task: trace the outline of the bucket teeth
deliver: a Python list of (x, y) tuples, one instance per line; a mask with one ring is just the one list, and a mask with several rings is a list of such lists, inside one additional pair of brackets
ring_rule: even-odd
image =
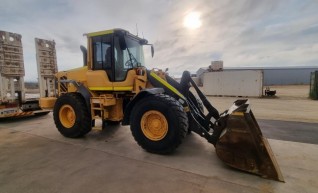
[(285, 181), (269, 144), (266, 138), (264, 138), (255, 118), (250, 108), (247, 100), (237, 100), (229, 110), (225, 129), (224, 130), (215, 146), (218, 157), (228, 165), (237, 169), (256, 174), (262, 177), (279, 181)]

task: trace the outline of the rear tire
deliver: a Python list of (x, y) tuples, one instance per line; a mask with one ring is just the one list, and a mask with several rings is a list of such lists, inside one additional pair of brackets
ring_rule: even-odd
[(186, 135), (188, 127), (188, 120), (187, 115), (184, 111), (182, 106), (175, 98), (163, 94), (158, 95), (151, 95), (147, 96), (139, 101), (134, 107), (131, 113), (130, 119), (131, 129), (132, 134), (137, 143), (144, 149), (150, 152), (154, 153), (165, 154), (173, 152), (182, 142)]
[(56, 102), (54, 107), (53, 114), (55, 124), (58, 130), (63, 136), (71, 138), (76, 138), (81, 137), (88, 133), (92, 128), (92, 123), (91, 116), (83, 98), (79, 94), (75, 93), (68, 93), (59, 97)]

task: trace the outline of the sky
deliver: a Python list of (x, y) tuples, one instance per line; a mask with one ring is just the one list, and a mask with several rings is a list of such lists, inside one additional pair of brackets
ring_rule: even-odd
[[(155, 52), (154, 58), (150, 59), (150, 49), (146, 51), (148, 69), (154, 68), (169, 69), (170, 74), (177, 77), (185, 70), (195, 73), (201, 67), (207, 67), (215, 60), (224, 60), (224, 67), (255, 67), (318, 66), (318, 0), (195, 0), (107, 0), (0, 0), (0, 30), (18, 33), (22, 35), (26, 81), (37, 81), (34, 37), (56, 41), (57, 61), (59, 70), (65, 70), (82, 66), (82, 54), (79, 48), (80, 45), (86, 45), (85, 33), (117, 28), (122, 28), (147, 39), (154, 44)], [(186, 27), (183, 20), (191, 13), (196, 13), (200, 25), (196, 28)]]

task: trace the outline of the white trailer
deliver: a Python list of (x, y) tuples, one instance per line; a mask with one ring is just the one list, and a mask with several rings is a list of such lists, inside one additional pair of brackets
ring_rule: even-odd
[[(39, 106), (39, 98), (26, 98), (25, 91), (25, 87), (24, 78), (25, 74), (23, 57), (22, 38), (20, 34), (3, 31), (0, 31), (0, 118), (23, 116), (27, 116), (37, 114), (44, 114), (50, 112), (46, 110), (42, 110)], [(55, 46), (51, 46), (49, 52), (53, 55), (55, 60), (53, 62), (49, 56), (49, 55), (40, 57), (40, 61), (38, 61), (38, 69), (43, 70), (41, 69), (46, 69), (47, 64), (41, 61), (48, 61), (56, 67), (55, 43), (51, 41), (43, 40), (45, 42), (45, 46), (50, 43)], [(43, 73), (39, 73), (39, 85), (46, 85), (45, 80)], [(57, 68), (50, 71), (51, 75), (46, 71), (45, 77), (53, 77), (57, 69)], [(40, 93), (45, 93), (48, 87), (40, 87)], [(36, 51), (37, 55), (40, 55), (42, 50), (36, 46)], [(54, 83), (51, 81), (51, 85)]]
[(204, 73), (203, 84), (203, 89), (206, 95), (217, 96), (230, 96), (253, 97), (261, 97), (263, 94), (263, 72), (260, 70), (242, 70), (238, 71), (230, 71), (210, 72)]
[(43, 97), (49, 97), (56, 96), (55, 94), (56, 89), (55, 84), (54, 75), (58, 72), (56, 56), (55, 42), (47, 40), (36, 38), (35, 37), (36, 57), (37, 65), (40, 95), (41, 99)]

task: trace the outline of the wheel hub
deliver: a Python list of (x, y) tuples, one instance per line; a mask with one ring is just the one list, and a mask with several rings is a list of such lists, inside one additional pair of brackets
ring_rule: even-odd
[(164, 115), (160, 112), (155, 110), (152, 110), (147, 112), (142, 116), (141, 123), (141, 128), (144, 135), (149, 139), (153, 141), (158, 141), (164, 138), (166, 135), (168, 131), (168, 123)]
[(60, 108), (59, 113), (59, 117), (62, 124), (65, 128), (70, 128), (74, 126), (76, 118), (76, 115), (74, 110), (72, 106), (68, 105), (64, 105)]

